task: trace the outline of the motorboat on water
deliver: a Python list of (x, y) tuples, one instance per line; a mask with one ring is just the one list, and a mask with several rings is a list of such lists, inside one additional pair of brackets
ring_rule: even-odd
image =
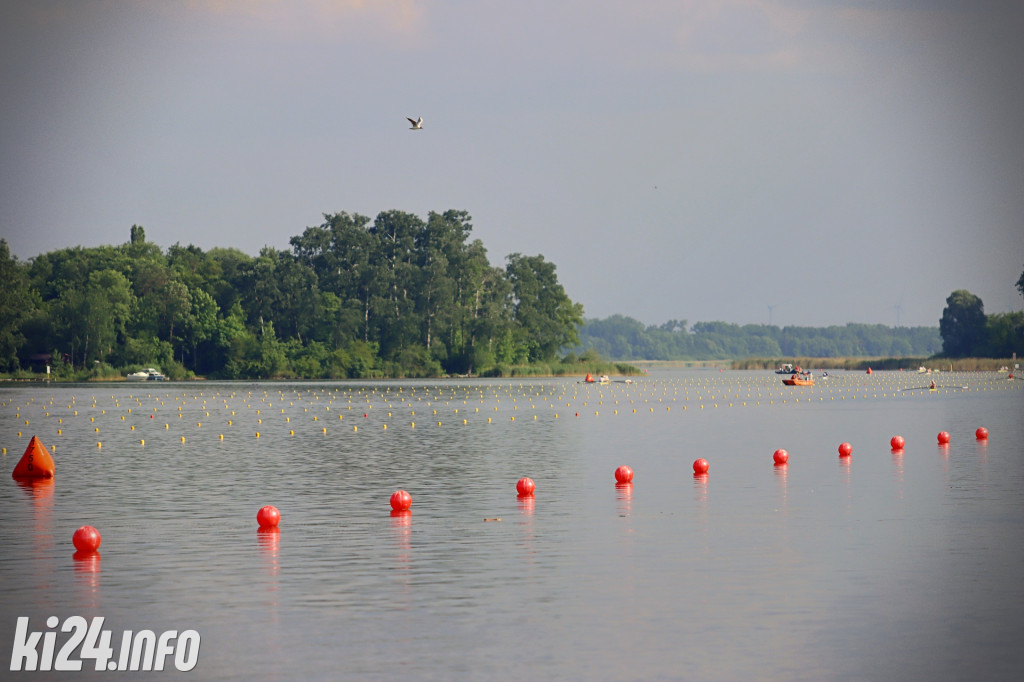
[(135, 372), (127, 375), (126, 380), (129, 381), (160, 381), (167, 380), (167, 377), (154, 368), (147, 368), (146, 370)]
[(793, 375), (782, 380), (785, 386), (814, 386), (814, 379), (812, 375), (805, 375), (793, 374)]
[(801, 371), (799, 367), (789, 363), (787, 363), (779, 366), (775, 371), (776, 374), (787, 374), (800, 373)]

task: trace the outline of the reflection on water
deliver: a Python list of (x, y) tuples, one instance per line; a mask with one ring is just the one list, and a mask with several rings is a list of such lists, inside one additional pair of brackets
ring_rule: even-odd
[(632, 509), (633, 486), (632, 482), (618, 482), (615, 484), (616, 492), (616, 499), (618, 503), (617, 507), (619, 515), (623, 517), (629, 517)]
[(788, 481), (789, 463), (775, 463), (773, 466), (774, 475), (779, 489), (779, 510), (784, 513), (788, 512)]
[[(1, 485), (0, 642), (12, 642), (16, 616), (104, 616), (111, 630), (197, 630), (203, 636), (199, 666), (190, 674), (167, 672), (170, 679), (514, 679), (715, 679), (968, 678), (979, 670), (1007, 680), (1024, 675), (1024, 658), (1013, 634), (1024, 628), (1024, 589), (1016, 576), (1024, 525), (1022, 402), (1024, 391), (995, 375), (968, 375), (945, 382), (969, 390), (922, 391), (902, 373), (836, 373), (811, 390), (783, 390), (773, 373), (673, 371), (595, 387), (570, 380), (256, 384), (230, 383), (0, 387), (0, 429), (10, 470), (29, 438), (15, 436), (27, 419), (54, 454), (58, 477), (48, 485)], [(103, 532), (103, 557), (72, 555), (71, 534), (86, 522)], [(257, 530), (254, 512), (270, 502), (282, 512), (281, 527)], [(399, 487), (413, 494), (413, 512), (392, 513), (387, 499)], [(780, 446), (798, 454), (785, 467), (766, 465), (764, 454)], [(614, 484), (611, 472), (625, 460), (637, 473), (637, 484)], [(515, 481), (525, 475), (537, 482), (536, 496), (516, 497)], [(856, 455), (833, 462), (836, 442), (855, 440)], [(900, 454), (889, 452), (889, 437), (899, 431), (910, 445)], [(714, 476), (691, 474), (697, 456), (709, 460)], [(974, 429), (983, 422), (993, 435), (988, 443), (973, 440)], [(950, 445), (932, 450), (939, 429), (954, 434)]]
[(85, 551), (77, 550), (72, 556), (77, 591), (76, 596), (82, 607), (91, 610), (100, 607), (100, 584), (101, 556), (98, 551)]

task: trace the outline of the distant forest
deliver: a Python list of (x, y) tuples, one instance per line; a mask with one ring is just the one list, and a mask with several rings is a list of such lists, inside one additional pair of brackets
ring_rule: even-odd
[(804, 357), (927, 357), (941, 352), (943, 343), (938, 327), (890, 327), (883, 325), (850, 324), (820, 328), (761, 325), (750, 324), (741, 326), (724, 322), (697, 322), (689, 329), (685, 320), (673, 320), (657, 326), (647, 326), (629, 317), (616, 315), (603, 320), (587, 319), (580, 332), (581, 347), (593, 349), (601, 355), (623, 361), (638, 360), (712, 360), (754, 357), (769, 358)]
[[(263, 248), (255, 258), (236, 249), (173, 245), (165, 251), (147, 240), (142, 226), (131, 226), (129, 242), (115, 246), (61, 248), (20, 263), (0, 238), (0, 374), (43, 372), (48, 365), (59, 378), (120, 378), (127, 371), (153, 366), (175, 379), (195, 375), (229, 379), (422, 377), (450, 375), (509, 376), (515, 367), (519, 373), (592, 371), (612, 361), (820, 357), (1005, 357), (1024, 350), (1024, 312), (985, 315), (981, 299), (962, 289), (950, 295), (938, 327), (895, 327), (860, 324), (824, 327), (787, 327), (673, 320), (651, 327), (624, 315), (584, 320), (582, 304), (570, 300), (545, 257), (509, 254), (504, 267), (491, 266), (481, 240), (469, 240), (472, 227), (467, 212), (452, 210), (422, 218), (400, 211), (381, 212), (375, 219), (348, 213), (324, 214), (324, 222), (290, 238), (290, 249)], [(1024, 296), (1024, 273), (1016, 285)]]

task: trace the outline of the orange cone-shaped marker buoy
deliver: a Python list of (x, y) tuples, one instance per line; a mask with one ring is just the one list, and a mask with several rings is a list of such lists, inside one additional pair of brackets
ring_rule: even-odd
[(22, 457), (12, 472), (12, 478), (20, 480), (33, 479), (53, 479), (55, 474), (55, 466), (54, 461), (42, 442), (38, 437), (33, 436), (28, 445)]

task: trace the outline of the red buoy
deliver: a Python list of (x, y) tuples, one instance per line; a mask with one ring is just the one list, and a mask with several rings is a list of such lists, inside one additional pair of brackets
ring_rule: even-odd
[(530, 496), (534, 494), (535, 490), (535, 483), (530, 477), (523, 477), (517, 482), (516, 489), (520, 496)]
[(630, 466), (622, 465), (615, 470), (614, 475), (617, 482), (622, 483), (627, 483), (632, 481), (634, 473)]
[(989, 434), (987, 428), (983, 427), (979, 427), (975, 433), (977, 440), (987, 440)]
[(86, 525), (79, 528), (74, 532), (72, 540), (75, 547), (78, 551), (85, 553), (89, 553), (97, 551), (101, 543), (101, 536), (98, 530), (94, 526)]
[(891, 438), (890, 443), (892, 450), (902, 450), (905, 445), (905, 441), (902, 436), (896, 435)]
[(866, 374), (870, 374), (869, 375), (873, 373), (871, 368), (869, 366), (866, 371)]
[(393, 510), (398, 511), (406, 511), (410, 509), (412, 503), (412, 499), (410, 494), (404, 490), (397, 490), (392, 495), (390, 499), (390, 504)]
[(950, 443), (951, 437), (949, 433), (945, 431), (940, 431), (937, 436), (938, 444), (945, 445)]
[(840, 457), (850, 457), (852, 453), (852, 445), (847, 442), (842, 442), (838, 448), (838, 452)]
[(693, 463), (693, 470), (695, 475), (704, 475), (708, 473), (709, 469), (709, 463), (706, 459), (702, 458), (697, 458)]
[(257, 511), (257, 520), (260, 528), (266, 528), (277, 527), (280, 521), (281, 515), (278, 509), (271, 505), (266, 505)]
[(773, 457), (775, 464), (779, 465), (788, 464), (789, 453), (784, 449), (778, 449), (773, 453)]

